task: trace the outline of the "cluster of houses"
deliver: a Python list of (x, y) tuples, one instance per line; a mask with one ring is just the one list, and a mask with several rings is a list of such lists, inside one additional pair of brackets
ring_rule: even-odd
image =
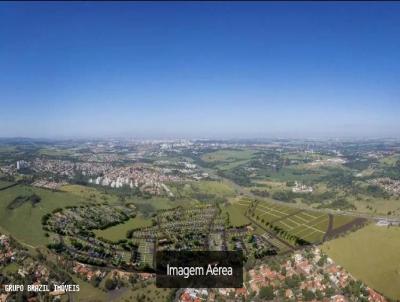
[(109, 163), (83, 162), (73, 162), (68, 160), (64, 160), (41, 158), (36, 158), (31, 164), (31, 168), (37, 173), (46, 173), (53, 174), (64, 177), (69, 178), (74, 178), (78, 172), (85, 176), (93, 176), (103, 174), (113, 169), (113, 166)]
[(227, 301), (243, 301), (248, 295), (246, 288), (220, 288), (216, 289), (204, 288), (184, 288), (180, 294), (178, 300), (180, 302), (201, 302), (208, 301), (206, 302)]
[(0, 235), (0, 266), (5, 265), (15, 260), (15, 256), (16, 252), (12, 247), (10, 242), (10, 238), (7, 236), (3, 234), (4, 235)]
[[(225, 216), (219, 213), (218, 208), (212, 205), (195, 206), (189, 209), (179, 207), (172, 209), (159, 211), (155, 218), (156, 224), (152, 226), (132, 230), (127, 237), (132, 240), (139, 246), (144, 246), (151, 247), (145, 254), (151, 254), (156, 251), (167, 250), (209, 250), (216, 251), (231, 250), (229, 251), (239, 250), (243, 251), (246, 255), (253, 255), (262, 257), (274, 251), (276, 252), (280, 249), (267, 240), (258, 235), (252, 234), (254, 230), (251, 226), (231, 227), (227, 226)], [(141, 260), (145, 249), (139, 247), (134, 258)], [(153, 259), (153, 256), (147, 257)]]
[(346, 161), (344, 158), (340, 157), (335, 157), (331, 158), (323, 159), (318, 159), (310, 163), (311, 166), (320, 166), (329, 165), (327, 166), (334, 165), (341, 165), (346, 163)]
[(16, 165), (14, 164), (10, 164), (8, 165), (4, 165), (0, 167), (0, 172), (3, 174), (7, 175), (11, 175), (11, 176), (16, 174), (17, 172)]
[(149, 227), (137, 229), (132, 232), (130, 238), (137, 240), (147, 239), (148, 240), (153, 240), (157, 239), (157, 250), (202, 250), (208, 243), (210, 233), (217, 229), (222, 232), (223, 228), (223, 220), (218, 219), (218, 209), (214, 206), (206, 205), (208, 206), (200, 206), (189, 209), (177, 208), (169, 210), (163, 210), (158, 212), (157, 217), (157, 225)]
[(208, 173), (200, 173), (197, 168), (197, 165), (187, 162), (170, 163), (169, 161), (158, 161), (153, 166), (143, 164), (116, 168), (95, 178), (90, 178), (88, 182), (95, 185), (108, 186), (112, 188), (117, 188), (128, 187), (132, 189), (137, 188), (142, 192), (146, 192), (155, 195), (161, 195), (165, 194), (171, 197), (175, 196), (166, 183), (171, 182), (179, 182), (185, 180), (199, 180), (209, 177)]
[(398, 195), (400, 195), (400, 180), (394, 180), (390, 178), (386, 177), (384, 178), (379, 178), (373, 179), (369, 181), (368, 182), (373, 185), (376, 185), (382, 188), (388, 192)]
[[(125, 253), (122, 249), (118, 249), (118, 245), (113, 243), (95, 238), (94, 233), (90, 230), (99, 229), (103, 229), (123, 222), (136, 215), (136, 210), (133, 205), (129, 204), (123, 206), (114, 206), (104, 205), (73, 207), (62, 209), (57, 209), (51, 214), (47, 214), (42, 219), (43, 229), (48, 232), (58, 233), (60, 236), (53, 237), (54, 243), (50, 244), (49, 248), (53, 249), (58, 253), (68, 254), (68, 258), (81, 262), (88, 263), (99, 266), (110, 265), (118, 266), (130, 261), (124, 257)], [(83, 270), (87, 268), (82, 267)]]
[[(30, 285), (34, 286), (43, 285), (60, 285), (67, 280), (61, 280), (59, 275), (46, 265), (30, 257), (28, 253), (16, 243), (13, 239), (6, 235), (0, 233), (0, 270), (1, 274), (0, 283), (0, 302), (11, 301), (15, 301), (15, 295), (19, 292), (14, 290), (6, 290), (5, 285), (20, 284), (26, 283), (26, 280), (30, 280)], [(41, 297), (39, 297), (38, 293), (33, 291), (27, 293), (27, 288), (24, 288), (24, 292), (23, 301), (37, 302), (45, 300), (48, 301), (57, 301), (60, 293), (53, 291), (51, 287), (47, 287), (45, 292), (41, 292)], [(13, 267), (8, 270), (4, 270), (2, 269), (8, 265), (13, 265)]]
[(173, 173), (181, 175), (188, 179), (199, 180), (204, 179), (209, 177), (209, 174), (205, 172), (201, 172), (197, 165), (193, 163), (186, 161), (172, 162), (168, 160), (161, 160), (154, 162), (154, 166), (162, 167), (164, 172), (167, 173)]
[[(254, 293), (259, 294), (262, 288), (267, 287), (272, 287), (276, 299), (291, 299), (297, 301), (303, 300), (305, 293), (319, 301), (348, 302), (360, 297), (352, 297), (346, 289), (350, 282), (356, 281), (350, 274), (341, 267), (337, 265), (328, 257), (321, 252), (319, 248), (314, 247), (314, 249), (298, 251), (293, 255), (279, 263), (279, 267), (272, 267), (266, 264), (263, 264), (256, 268), (249, 271), (248, 274), (249, 278), (246, 287), (249, 293)], [(381, 302), (386, 301), (384, 297), (362, 284), (368, 294), (368, 301)], [(297, 282), (291, 282), (287, 280), (297, 280)]]
[(99, 163), (112, 163), (120, 160), (120, 156), (118, 154), (114, 153), (86, 153), (80, 156), (79, 157), (79, 161), (90, 163), (98, 162)]
[(312, 193), (313, 191), (313, 187), (311, 186), (307, 186), (303, 184), (296, 181), (295, 180), (295, 184), (293, 188), (292, 187), (292, 192), (297, 193)]
[(104, 278), (106, 274), (106, 271), (103, 271), (95, 267), (94, 267), (77, 262), (75, 262), (73, 267), (72, 269), (73, 273), (80, 277), (81, 279), (89, 281), (93, 280), (95, 278), (100, 279), (100, 280)]
[[(310, 250), (304, 250), (296, 252), (295, 254), (284, 258), (276, 258), (277, 264), (271, 265), (264, 263), (255, 267), (247, 272), (247, 280), (242, 288), (197, 289), (187, 288), (180, 293), (179, 302), (216, 301), (252, 301), (256, 298), (257, 301), (306, 301), (341, 302), (357, 301), (361, 296), (353, 296), (352, 292), (345, 289), (351, 283), (356, 281), (352, 276), (341, 267), (337, 265), (317, 248), (313, 248)], [(374, 290), (359, 282), (365, 299), (370, 302), (386, 302), (385, 298)], [(262, 296), (262, 290), (269, 287), (270, 293), (268, 296)]]
[(53, 190), (57, 190), (64, 185), (65, 185), (68, 183), (64, 181), (59, 182), (50, 180), (43, 179), (39, 179), (35, 181), (30, 185), (37, 187)]
[(64, 209), (58, 209), (43, 221), (43, 225), (49, 230), (61, 234), (67, 234), (74, 235), (78, 234), (80, 230), (84, 229), (88, 230), (95, 229), (100, 229), (120, 223), (124, 222), (137, 213), (134, 205), (120, 206), (98, 205), (96, 206), (89, 206), (71, 207)]

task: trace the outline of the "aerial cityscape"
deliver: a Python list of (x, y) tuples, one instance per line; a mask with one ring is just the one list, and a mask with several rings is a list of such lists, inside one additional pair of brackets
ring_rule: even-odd
[[(0, 49), (0, 250), (0, 302), (129, 302), (229, 302), (260, 301), (383, 302), (400, 301), (400, 92), (398, 82), (400, 71), (400, 4), (393, 2), (326, 3), (318, 2), (78, 2), (5, 2), (0, 4), (0, 39), (5, 44)], [(190, 281), (191, 286), (162, 286), (169, 274), (160, 273), (164, 255), (203, 255), (210, 252), (210, 261), (199, 256), (195, 269), (183, 258), (181, 267), (167, 268), (176, 275), (173, 280)], [(240, 286), (230, 287), (201, 282), (192, 276), (206, 272), (230, 284), (229, 276), (240, 276)], [(221, 266), (211, 255), (220, 255), (227, 264), (235, 254), (232, 267)]]

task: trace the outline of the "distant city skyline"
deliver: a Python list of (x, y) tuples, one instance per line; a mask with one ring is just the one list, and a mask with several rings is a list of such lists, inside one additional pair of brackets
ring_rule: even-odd
[(400, 3), (392, 2), (230, 2), (142, 2), (71, 2), (7, 2), (0, 5), (0, 137), (79, 138), (96, 137), (169, 138), (267, 138), (400, 137)]

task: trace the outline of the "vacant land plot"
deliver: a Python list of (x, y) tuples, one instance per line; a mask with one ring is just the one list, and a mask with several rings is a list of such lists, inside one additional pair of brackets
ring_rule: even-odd
[(310, 242), (321, 241), (328, 227), (329, 219), (329, 215), (310, 211), (301, 210), (294, 208), (266, 202), (259, 202), (255, 211), (255, 216), (257, 220), (262, 222), (263, 224), (267, 222), (284, 230), (291, 234)]
[(169, 200), (168, 198), (158, 197), (153, 197), (149, 199), (135, 197), (128, 200), (133, 202), (139, 211), (140, 212), (146, 217), (148, 217), (155, 213), (156, 211), (164, 209), (168, 209), (173, 208), (179, 205), (180, 203), (173, 201)]
[(214, 194), (218, 196), (224, 197), (228, 197), (233, 196), (235, 192), (233, 188), (227, 182), (221, 181), (197, 181), (199, 182), (195, 182), (191, 183), (191, 188), (196, 192), (201, 192), (209, 194)]
[(330, 228), (330, 219), (329, 215), (324, 213), (313, 211), (298, 209), (294, 207), (289, 207), (284, 205), (262, 201), (260, 201), (254, 211), (254, 218), (262, 224), (264, 225), (267, 223), (271, 224), (284, 230), (293, 235), (303, 239), (309, 242), (317, 242), (322, 241), (328, 229), (333, 230), (346, 224), (351, 222), (354, 218), (346, 216), (332, 216), (332, 224)]
[(102, 237), (109, 240), (116, 241), (120, 239), (125, 239), (126, 237), (127, 231), (138, 228), (151, 226), (151, 219), (143, 217), (144, 216), (139, 216), (130, 219), (124, 223), (108, 228), (104, 230), (96, 230), (95, 233), (97, 237)]
[(102, 188), (98, 188), (90, 187), (79, 185), (65, 185), (60, 188), (61, 191), (70, 193), (79, 197), (79, 198), (83, 198), (87, 200), (87, 201), (100, 202), (106, 202), (113, 203), (118, 201), (118, 197), (115, 195), (105, 193), (105, 190), (102, 190)]
[(201, 159), (206, 162), (215, 164), (217, 168), (224, 170), (231, 169), (237, 166), (245, 163), (252, 159), (252, 158), (256, 151), (250, 150), (237, 150), (220, 150), (213, 152), (207, 153), (202, 156)]
[(250, 150), (219, 150), (217, 151), (204, 154), (201, 158), (204, 161), (210, 162), (219, 161), (232, 161), (239, 160), (250, 159), (255, 152)]
[(240, 201), (235, 203), (227, 205), (226, 207), (221, 206), (223, 214), (224, 213), (228, 213), (229, 215), (229, 220), (231, 225), (234, 226), (242, 226), (250, 223), (250, 221), (244, 214), (246, 210), (250, 203), (251, 202), (245, 201)]
[(375, 289), (392, 299), (396, 300), (400, 299), (400, 263), (400, 227), (379, 227), (375, 225), (369, 225), (344, 237), (329, 241), (323, 244), (322, 249), (325, 252), (336, 262), (341, 265), (353, 275)]
[(138, 251), (140, 255), (140, 261), (142, 265), (147, 265), (151, 267), (153, 267), (154, 247), (154, 243), (151, 241), (143, 239), (145, 240), (139, 240)]
[(349, 196), (348, 199), (350, 202), (354, 204), (359, 212), (374, 213), (385, 215), (389, 212), (393, 215), (400, 215), (400, 196), (392, 196), (388, 199), (380, 198), (376, 198), (365, 195), (359, 195), (363, 199), (358, 200), (352, 196)]
[(288, 166), (276, 172), (269, 173), (268, 179), (280, 182), (293, 181), (298, 181), (302, 182), (315, 181), (321, 177), (327, 174), (325, 170), (317, 168), (310, 169), (306, 169), (296, 166)]
[(234, 188), (226, 181), (210, 181), (202, 180), (200, 181), (190, 182), (179, 184), (171, 184), (170, 187), (174, 195), (179, 198), (186, 198), (195, 200), (206, 201), (215, 201), (227, 198), (234, 196), (235, 192)]
[(103, 291), (100, 289), (95, 287), (89, 283), (84, 281), (77, 277), (73, 275), (72, 276), (73, 281), (80, 285), (80, 291), (76, 293), (73, 295), (77, 297), (76, 301), (81, 301), (85, 302), (96, 301), (103, 302), (109, 301), (107, 298), (107, 294)]
[(354, 220), (354, 217), (348, 216), (336, 215), (338, 216), (334, 216), (333, 221), (332, 229), (335, 229), (340, 227), (344, 225), (349, 223)]

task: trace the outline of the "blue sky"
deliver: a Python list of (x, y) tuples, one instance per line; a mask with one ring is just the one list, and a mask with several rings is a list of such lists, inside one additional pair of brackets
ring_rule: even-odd
[(192, 2), (148, 3), (129, 2), (72, 3), (54, 2), (32, 3), (10, 2), (0, 4), (0, 136), (53, 137), (123, 136), (132, 137), (273, 137), (400, 136), (400, 3), (288, 2)]

